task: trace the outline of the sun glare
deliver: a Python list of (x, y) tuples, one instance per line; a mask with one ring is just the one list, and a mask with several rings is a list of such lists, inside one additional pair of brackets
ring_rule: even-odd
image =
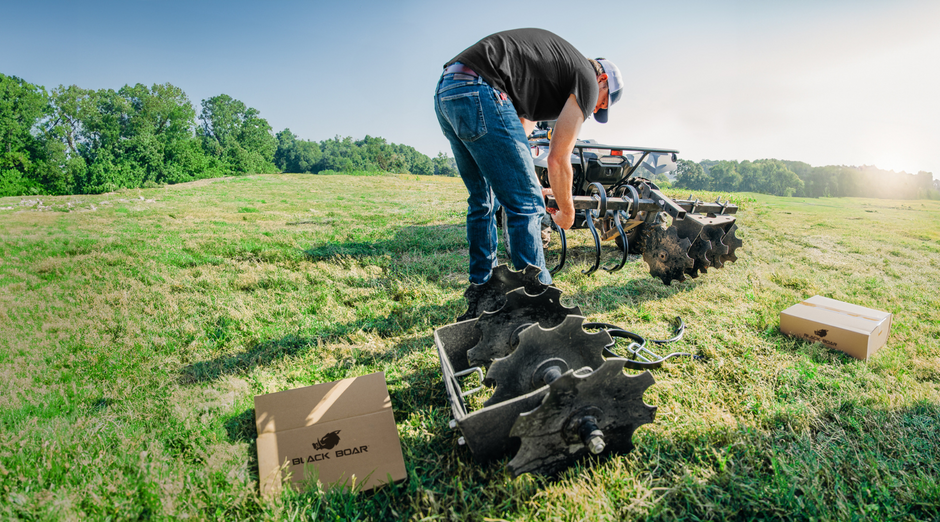
[(876, 167), (883, 170), (899, 172), (906, 172), (910, 174), (917, 174), (919, 171), (924, 170), (924, 166), (918, 165), (915, 159), (904, 155), (896, 151), (881, 151), (873, 154), (871, 163)]

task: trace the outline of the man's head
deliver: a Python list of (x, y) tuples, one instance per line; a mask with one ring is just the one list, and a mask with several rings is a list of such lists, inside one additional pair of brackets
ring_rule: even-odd
[(608, 121), (608, 108), (619, 100), (623, 91), (623, 81), (619, 68), (611, 62), (603, 58), (599, 58), (591, 61), (596, 71), (599, 90), (597, 102), (594, 111), (594, 119), (602, 124)]

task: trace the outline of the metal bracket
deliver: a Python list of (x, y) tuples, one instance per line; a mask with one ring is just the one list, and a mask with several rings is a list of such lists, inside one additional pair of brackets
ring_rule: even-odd
[[(484, 381), (484, 373), (482, 368), (478, 367), (472, 367), (465, 370), (453, 373), (455, 380), (458, 378), (475, 373), (479, 375), (481, 383)], [(464, 392), (461, 385), (459, 388), (461, 397), (465, 397), (479, 392), (486, 388), (482, 383), (480, 386)]]

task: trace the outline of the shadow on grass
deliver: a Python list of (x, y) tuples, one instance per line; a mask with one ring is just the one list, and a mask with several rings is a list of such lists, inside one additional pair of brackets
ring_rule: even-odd
[[(843, 518), (880, 519), (897, 518), (936, 519), (940, 513), (940, 406), (925, 402), (897, 410), (869, 407), (848, 396), (840, 406), (821, 412), (810, 422), (795, 422), (786, 415), (764, 415), (757, 427), (713, 426), (699, 420), (679, 428), (666, 426), (660, 436), (640, 431), (637, 448), (632, 454), (585, 461), (563, 473), (561, 480), (596, 482), (628, 500), (650, 493), (645, 486), (655, 486), (656, 494), (643, 497), (645, 517), (658, 519)], [(388, 377), (389, 389), (409, 474), (408, 482), (364, 494), (346, 496), (320, 505), (325, 513), (336, 513), (340, 505), (361, 518), (384, 519), (494, 513), (502, 507), (531, 502), (533, 511), (554, 498), (542, 494), (555, 479), (510, 479), (505, 467), (509, 458), (479, 465), (466, 447), (456, 444), (460, 433), (447, 427), (450, 414), (439, 367), (432, 365)], [(244, 353), (192, 365), (184, 371), (185, 382), (203, 382), (316, 349), (318, 337), (336, 338), (361, 330), (377, 331), (379, 335), (397, 336), (419, 324), (394, 315), (335, 325), (314, 336), (287, 336), (261, 343)], [(587, 314), (614, 310), (626, 299), (635, 305), (691, 291), (701, 283), (697, 279), (666, 287), (651, 276), (568, 296), (570, 302), (594, 303)], [(331, 259), (347, 256), (429, 251), (421, 238), (436, 227), (411, 227), (407, 247), (387, 241), (376, 243), (351, 242), (313, 247), (308, 253), (312, 259)], [(415, 351), (433, 349), (430, 327), (422, 340), (406, 339), (382, 353), (368, 355), (378, 366)], [(256, 438), (253, 408), (228, 418), (225, 427), (229, 440), (251, 442)], [(454, 305), (416, 307), (414, 315), (448, 316)], [(339, 361), (321, 371), (323, 377), (345, 378), (349, 365)], [(633, 519), (636, 512), (627, 510), (610, 514)], [(793, 429), (802, 424), (814, 429)], [(634, 482), (644, 487), (628, 489)]]
[[(309, 335), (290, 335), (261, 342), (243, 352), (232, 355), (225, 355), (209, 361), (202, 361), (186, 366), (181, 371), (180, 384), (202, 383), (216, 380), (225, 375), (245, 373), (256, 367), (268, 365), (282, 358), (299, 356), (311, 350), (318, 349), (322, 343), (343, 338), (361, 331), (374, 333), (383, 338), (399, 335), (414, 328), (418, 318), (432, 316), (442, 317), (451, 314), (454, 307), (448, 304), (417, 307), (402, 313), (394, 313), (384, 318), (367, 318), (347, 323), (328, 326)], [(374, 364), (388, 363), (417, 349), (413, 341), (405, 341), (375, 356)], [(326, 376), (336, 373), (325, 367)]]
[[(303, 335), (294, 334), (261, 342), (240, 353), (224, 355), (212, 360), (198, 362), (185, 367), (181, 370), (180, 383), (185, 384), (203, 383), (215, 380), (224, 375), (245, 373), (256, 367), (268, 365), (283, 358), (300, 356), (324, 343), (341, 339), (359, 332), (373, 333), (382, 338), (396, 337), (425, 326), (418, 326), (430, 322), (432, 326), (427, 331), (427, 341), (431, 342), (434, 328), (453, 322), (460, 313), (466, 309), (463, 299), (459, 298), (442, 305), (432, 305), (397, 309), (387, 316), (366, 318), (347, 323), (331, 325)], [(620, 308), (625, 300), (639, 306), (646, 301), (662, 299), (678, 293), (690, 292), (698, 283), (687, 282), (680, 285), (664, 286), (657, 280), (630, 280), (619, 286), (606, 287), (588, 292), (566, 296), (566, 301), (573, 304), (592, 303), (590, 307), (581, 306), (588, 316)], [(374, 360), (378, 364), (394, 361), (394, 357), (383, 355)], [(400, 346), (389, 351), (396, 357), (402, 355)], [(333, 377), (335, 373), (326, 368), (323, 372), (323, 377)]]
[[(255, 412), (254, 408), (250, 408), (229, 418), (225, 421), (224, 426), (228, 439), (232, 442), (242, 442), (254, 445), (257, 434), (257, 429), (255, 421)], [(255, 472), (257, 475), (257, 462), (255, 462)]]
[(439, 252), (457, 250), (467, 247), (465, 227), (461, 225), (430, 225), (428, 226), (407, 226), (398, 230), (392, 238), (371, 242), (348, 240), (346, 242), (330, 241), (312, 246), (303, 252), (310, 259), (316, 261), (329, 260), (341, 257), (358, 257), (388, 254), (401, 254), (409, 252)]
[[(386, 374), (386, 380), (396, 419), (405, 419), (413, 414), (427, 409), (440, 410), (442, 405), (448, 405), (440, 369), (436, 366), (432, 368), (423, 368), (404, 374)], [(257, 436), (253, 409), (249, 409), (232, 417), (225, 423), (227, 434), (232, 441), (253, 441)], [(334, 375), (336, 379), (347, 378), (350, 366), (344, 362), (340, 361), (325, 368), (323, 374)], [(397, 346), (375, 357), (378, 367), (400, 356), (402, 352)], [(449, 407), (441, 413), (447, 416), (441, 426), (446, 428), (446, 421), (450, 419)], [(418, 346), (413, 349), (424, 349), (424, 347)]]

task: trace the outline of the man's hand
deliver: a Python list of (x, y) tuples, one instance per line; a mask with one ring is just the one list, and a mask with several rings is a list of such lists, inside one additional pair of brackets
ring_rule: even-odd
[(553, 208), (554, 212), (551, 213), (553, 221), (562, 229), (567, 230), (573, 226), (575, 217), (574, 208), (567, 212), (564, 212), (558, 209)]
[[(573, 206), (570, 213), (562, 212), (556, 207), (546, 207), (546, 211), (552, 216), (553, 221), (560, 227), (566, 230), (573, 226), (574, 216)], [(552, 188), (542, 188), (543, 199), (550, 195), (554, 196)]]

